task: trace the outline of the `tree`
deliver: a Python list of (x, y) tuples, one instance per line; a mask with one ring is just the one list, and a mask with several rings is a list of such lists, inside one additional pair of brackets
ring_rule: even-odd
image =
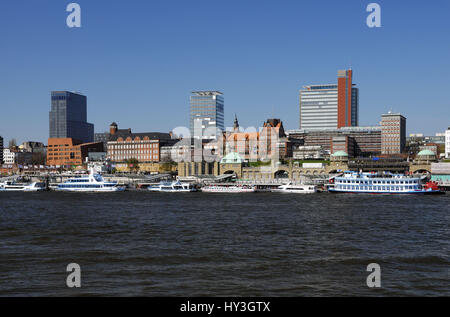
[(140, 167), (139, 166), (139, 161), (135, 158), (131, 158), (126, 160), (127, 166), (130, 172), (136, 172), (138, 171)]
[(159, 171), (160, 172), (170, 172), (172, 171), (172, 167), (177, 164), (168, 157), (164, 157), (161, 161), (162, 164), (160, 164)]

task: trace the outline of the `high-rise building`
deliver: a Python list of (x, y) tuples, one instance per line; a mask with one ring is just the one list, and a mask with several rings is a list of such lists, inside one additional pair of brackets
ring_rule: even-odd
[[(220, 133), (224, 130), (224, 101), (223, 94), (218, 91), (194, 91), (190, 97), (190, 132), (192, 137), (206, 139), (216, 139), (219, 131)], [(205, 131), (207, 128), (209, 132)]]
[(450, 126), (445, 132), (445, 156), (447, 159), (450, 158)]
[(0, 135), (0, 164), (3, 164), (3, 139)]
[(94, 125), (87, 122), (87, 100), (86, 96), (76, 93), (65, 91), (53, 91), (51, 94), (51, 110), (49, 114), (49, 138), (72, 138), (79, 142), (86, 143), (94, 141)]
[(352, 70), (340, 70), (338, 73), (338, 84), (314, 85), (304, 86), (300, 93), (300, 129), (310, 130), (333, 129), (344, 127), (351, 127), (358, 126), (359, 89), (352, 83)]
[(400, 114), (395, 114), (391, 112), (382, 115), (381, 124), (381, 142), (382, 154), (398, 154), (402, 153), (405, 147), (406, 143), (406, 118)]

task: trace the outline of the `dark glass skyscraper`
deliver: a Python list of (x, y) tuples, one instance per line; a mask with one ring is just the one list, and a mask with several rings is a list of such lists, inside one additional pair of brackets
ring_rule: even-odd
[(190, 97), (190, 128), (191, 136), (201, 138), (215, 138), (216, 134), (205, 136), (205, 134), (211, 134), (205, 131), (207, 129), (210, 131), (216, 129), (216, 130), (224, 131), (224, 101), (223, 94), (218, 91), (194, 91)]
[(66, 91), (53, 91), (51, 94), (51, 110), (49, 114), (49, 138), (71, 138), (86, 143), (94, 141), (94, 125), (87, 122), (87, 100), (86, 96), (79, 94)]

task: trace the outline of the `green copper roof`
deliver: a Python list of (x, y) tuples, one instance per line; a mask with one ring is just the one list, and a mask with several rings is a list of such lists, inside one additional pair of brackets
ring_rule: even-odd
[(346, 152), (342, 151), (338, 151), (334, 153), (331, 155), (334, 157), (348, 157), (348, 154)]
[(234, 164), (242, 163), (243, 161), (241, 157), (238, 153), (234, 152), (232, 152), (223, 157), (220, 163), (225, 164), (231, 164), (236, 163)]
[(423, 150), (418, 153), (418, 156), (433, 156), (436, 154), (432, 151), (427, 149), (425, 150)]

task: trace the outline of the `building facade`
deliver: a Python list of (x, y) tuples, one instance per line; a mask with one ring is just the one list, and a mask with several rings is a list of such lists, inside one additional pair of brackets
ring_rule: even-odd
[(103, 152), (103, 143), (99, 142), (81, 143), (77, 140), (70, 138), (51, 138), (48, 140), (47, 157), (47, 165), (54, 166), (76, 166), (83, 165), (90, 152)]
[(382, 140), (382, 154), (389, 155), (401, 154), (404, 151), (406, 143), (406, 118), (400, 114), (396, 114), (389, 112), (388, 114), (383, 114), (381, 118)]
[(49, 114), (49, 138), (72, 138), (82, 143), (89, 143), (94, 141), (94, 125), (87, 122), (87, 100), (86, 96), (76, 93), (65, 91), (53, 91), (51, 94), (51, 110)]
[(178, 141), (173, 139), (170, 133), (151, 132), (143, 133), (132, 133), (131, 129), (118, 129), (116, 122), (110, 125), (110, 136), (107, 145), (107, 158), (113, 162), (125, 162), (131, 159), (136, 159), (141, 163), (161, 162), (161, 148), (164, 146), (169, 146)]
[(333, 154), (341, 151), (342, 152), (346, 152), (349, 157), (355, 157), (355, 139), (347, 135), (342, 135), (344, 136), (335, 136), (331, 138), (331, 148), (330, 153)]
[(450, 157), (450, 127), (446, 130), (445, 135), (445, 156), (448, 160)]
[(104, 144), (104, 148), (107, 149), (107, 142), (109, 141), (110, 133), (106, 132), (102, 132), (104, 133), (94, 133), (94, 142), (102, 142)]
[(16, 153), (8, 148), (4, 148), (2, 152), (3, 159), (3, 163), (6, 164), (15, 164), (16, 162)]
[(314, 85), (304, 86), (300, 93), (300, 129), (311, 130), (334, 129), (344, 127), (358, 126), (359, 91), (352, 82), (352, 70), (343, 70), (338, 72), (338, 84)]
[(292, 156), (294, 160), (317, 160), (324, 159), (325, 155), (323, 148), (320, 146), (296, 146), (293, 150), (293, 156)]
[[(338, 144), (340, 144), (341, 149), (347, 153), (350, 155), (359, 156), (368, 156), (379, 155), (381, 152), (381, 127), (375, 127), (345, 127), (338, 129), (308, 130), (292, 130), (288, 131), (289, 139), (296, 139), (303, 140), (305, 146), (321, 146), (326, 156), (328, 156), (334, 152), (332, 151), (339, 151)], [(347, 137), (344, 142), (343, 139), (336, 138), (334, 142), (335, 149), (333, 149), (333, 137)], [(342, 149), (342, 144), (345, 143), (346, 150)]]
[[(190, 97), (190, 132), (192, 137), (206, 139), (216, 139), (218, 133), (224, 131), (224, 98), (222, 93), (218, 91), (193, 91)], [(213, 133), (205, 133), (207, 129)]]
[(436, 133), (436, 135), (432, 136), (426, 136), (423, 134), (408, 134), (410, 135), (406, 137), (406, 142), (415, 142), (424, 144), (428, 143), (445, 144), (445, 133)]
[[(287, 137), (281, 120), (272, 118), (265, 121), (259, 131), (253, 131), (241, 132), (239, 128), (239, 124), (236, 116), (234, 123), (233, 131), (228, 131), (223, 134), (222, 148), (220, 153), (223, 157), (231, 153), (237, 153), (245, 162), (272, 159), (280, 158), (291, 157), (292, 155), (292, 150), (289, 146)], [(213, 144), (208, 144), (212, 148), (218, 148), (218, 146), (214, 147)]]
[(20, 151), (22, 151), (32, 153), (40, 153), (44, 154), (46, 151), (46, 147), (43, 143), (39, 142), (31, 141), (26, 141), (28, 142), (24, 142), (18, 147)]

